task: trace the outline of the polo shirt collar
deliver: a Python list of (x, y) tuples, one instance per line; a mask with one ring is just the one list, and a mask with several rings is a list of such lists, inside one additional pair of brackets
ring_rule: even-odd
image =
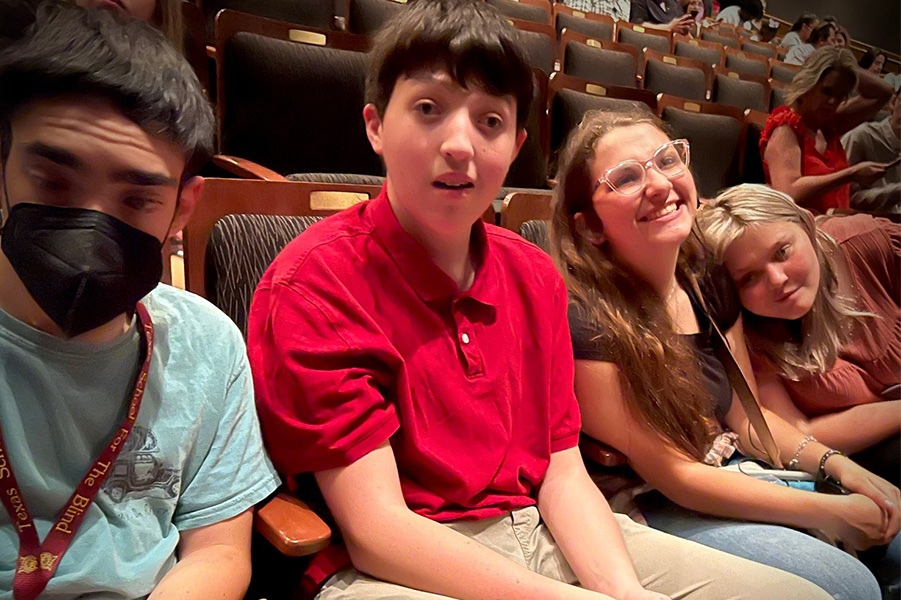
[(404, 278), (423, 301), (428, 303), (441, 300), (469, 297), (483, 304), (498, 306), (498, 292), (493, 257), (489, 250), (488, 239), (484, 223), (480, 219), (474, 223), (470, 240), (470, 249), (476, 271), (473, 284), (469, 290), (461, 293), (456, 283), (435, 264), (422, 245), (401, 226), (388, 200), (386, 186), (383, 186), (378, 197), (370, 201), (374, 235), (392, 258)]

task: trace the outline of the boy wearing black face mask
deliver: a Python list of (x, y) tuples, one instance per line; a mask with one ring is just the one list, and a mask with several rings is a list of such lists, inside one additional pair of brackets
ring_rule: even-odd
[(0, 124), (4, 220), (0, 243), (0, 494), (0, 590), (14, 590), (16, 600), (34, 598), (43, 591), (62, 599), (100, 592), (107, 598), (136, 598), (178, 591), (181, 597), (241, 598), (249, 578), (249, 542), (253, 505), (274, 490), (278, 481), (262, 448), (241, 335), (225, 316), (194, 296), (160, 285), (161, 242), (185, 224), (201, 192), (202, 180), (191, 176), (210, 154), (213, 117), (190, 68), (157, 32), (142, 23), (125, 23), (109, 13), (54, 6), (40, 14), (33, 35), (0, 56)]

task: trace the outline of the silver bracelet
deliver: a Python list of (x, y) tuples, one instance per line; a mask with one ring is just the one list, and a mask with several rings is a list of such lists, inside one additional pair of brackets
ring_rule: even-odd
[(800, 455), (804, 448), (811, 442), (817, 441), (813, 435), (807, 435), (800, 443), (793, 457), (790, 461), (787, 466), (788, 470), (798, 470), (800, 458)]

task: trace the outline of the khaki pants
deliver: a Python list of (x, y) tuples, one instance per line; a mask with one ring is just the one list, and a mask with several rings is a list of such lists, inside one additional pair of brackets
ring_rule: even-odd
[[(642, 586), (677, 599), (710, 600), (791, 598), (795, 600), (827, 600), (831, 597), (811, 583), (782, 571), (727, 554), (638, 525), (624, 515), (615, 514)], [(577, 578), (541, 520), (536, 507), (529, 507), (492, 520), (449, 522), (447, 526), (488, 547), (518, 564), (547, 577), (577, 585)], [(371, 578), (353, 569), (346, 569), (329, 579), (318, 596), (317, 600), (446, 600), (445, 596), (418, 591)], [(603, 552), (603, 542), (598, 547)]]

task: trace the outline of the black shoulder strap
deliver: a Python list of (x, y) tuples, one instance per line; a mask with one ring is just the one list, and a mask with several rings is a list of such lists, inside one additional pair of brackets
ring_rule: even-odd
[(782, 465), (779, 451), (771, 432), (766, 422), (758, 401), (748, 383), (736, 360), (727, 340), (720, 329), (713, 316), (708, 309), (696, 280), (693, 276), (690, 280), (693, 291), (714, 333), (711, 337), (714, 353), (724, 366), (732, 388), (736, 393), (744, 409), (751, 424), (763, 445), (770, 463), (775, 468), (781, 469)]

